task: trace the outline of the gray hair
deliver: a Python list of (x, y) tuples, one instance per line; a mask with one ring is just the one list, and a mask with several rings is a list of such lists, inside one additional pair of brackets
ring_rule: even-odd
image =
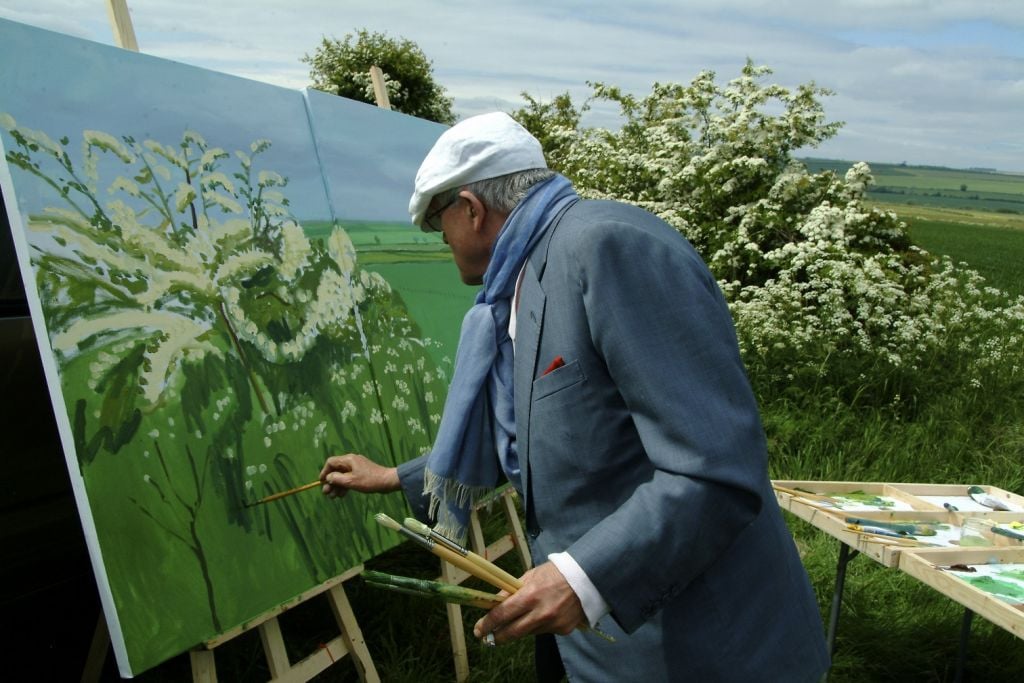
[(454, 199), (463, 188), (474, 194), (490, 209), (503, 213), (510, 213), (526, 195), (532, 187), (553, 177), (556, 173), (546, 168), (535, 168), (477, 181), (468, 185), (448, 190), (435, 196), (431, 204), (437, 207), (443, 206)]

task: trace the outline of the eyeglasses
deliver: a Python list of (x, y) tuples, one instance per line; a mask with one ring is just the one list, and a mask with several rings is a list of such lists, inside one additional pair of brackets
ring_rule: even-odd
[(423, 222), (424, 226), (431, 231), (442, 231), (440, 216), (461, 197), (457, 195), (452, 199), (436, 210), (426, 215)]

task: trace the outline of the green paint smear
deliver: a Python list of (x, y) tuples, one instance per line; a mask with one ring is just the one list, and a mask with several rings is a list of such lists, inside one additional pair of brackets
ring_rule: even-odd
[(878, 495), (866, 493), (862, 491), (855, 491), (831, 496), (834, 499), (841, 502), (845, 501), (882, 508), (889, 508), (893, 507), (895, 503), (893, 501), (884, 499)]
[(1007, 570), (999, 573), (1002, 576), (1006, 576), (1006, 577), (1022, 581), (1024, 581), (1024, 569), (1015, 569), (1013, 570)]
[(1009, 602), (1024, 602), (1024, 588), (1017, 584), (1004, 581), (987, 576), (974, 577), (959, 575), (962, 579), (977, 588), (986, 592), (1000, 597)]

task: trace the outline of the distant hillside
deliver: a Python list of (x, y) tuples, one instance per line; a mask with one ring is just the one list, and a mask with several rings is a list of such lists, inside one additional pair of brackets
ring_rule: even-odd
[[(868, 191), (868, 198), (887, 203), (974, 210), (1024, 215), (1024, 174), (1002, 173), (984, 169), (956, 169), (932, 166), (917, 166), (868, 162), (877, 183)], [(854, 162), (831, 159), (806, 158), (800, 160), (812, 172), (830, 170), (840, 175), (844, 174)]]

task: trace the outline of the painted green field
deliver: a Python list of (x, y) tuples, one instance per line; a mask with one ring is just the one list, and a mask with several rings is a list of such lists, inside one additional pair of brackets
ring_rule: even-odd
[[(998, 213), (1024, 216), (1024, 174), (1003, 173), (979, 169), (958, 169), (901, 165), (869, 162), (876, 182), (867, 195), (875, 201), (897, 204), (988, 211)], [(807, 158), (801, 161), (813, 172), (831, 170), (842, 176), (853, 162), (840, 160)]]
[[(439, 343), (428, 349), (437, 365), (446, 366), (453, 363), (463, 316), (473, 301), (477, 289), (463, 284), (452, 261), (450, 250), (437, 233), (424, 233), (408, 223), (357, 221), (344, 220), (339, 223), (345, 229), (357, 250), (360, 265), (383, 276), (397, 293), (424, 336)], [(310, 238), (327, 238), (333, 226), (329, 221), (303, 221), (303, 228)]]

